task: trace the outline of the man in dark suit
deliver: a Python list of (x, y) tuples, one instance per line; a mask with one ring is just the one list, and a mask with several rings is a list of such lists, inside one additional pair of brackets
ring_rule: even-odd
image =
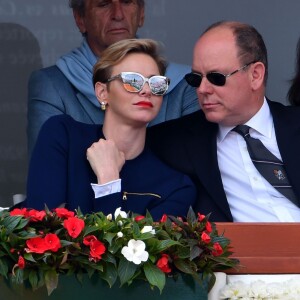
[[(179, 119), (149, 128), (148, 139), (151, 146), (159, 156), (172, 166), (190, 175), (198, 187), (199, 198), (195, 210), (204, 214), (212, 213), (210, 219), (214, 221), (257, 222), (300, 222), (299, 200), (300, 196), (300, 121), (300, 110), (267, 100), (265, 94), (268, 71), (267, 52), (263, 39), (256, 29), (249, 25), (236, 22), (221, 21), (212, 25), (199, 37), (194, 49), (192, 73), (185, 75), (188, 83), (197, 88), (197, 93), (202, 110)], [(268, 150), (282, 162), (285, 169), (284, 176), (278, 176), (277, 166), (272, 171), (279, 181), (283, 178), (289, 181), (287, 187), (294, 195), (293, 202), (268, 181), (256, 168), (250, 157), (245, 137), (233, 130), (238, 125), (249, 125), (249, 133), (245, 134), (260, 140)]]

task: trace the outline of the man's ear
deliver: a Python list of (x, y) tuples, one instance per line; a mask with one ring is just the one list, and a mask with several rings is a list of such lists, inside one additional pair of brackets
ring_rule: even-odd
[(79, 31), (83, 34), (87, 33), (86, 32), (86, 29), (85, 24), (84, 17), (78, 10), (74, 9), (73, 10), (73, 14), (75, 21), (76, 24), (79, 29)]
[(141, 9), (140, 7), (140, 11), (139, 26), (140, 28), (143, 27), (145, 19), (145, 9), (143, 6)]
[(95, 85), (95, 94), (99, 102), (103, 102), (103, 101), (107, 102), (108, 95), (107, 90), (107, 85), (105, 83), (97, 82)]
[(262, 86), (263, 84), (264, 86), (265, 72), (265, 65), (261, 62), (256, 62), (250, 66), (251, 68), (251, 81), (252, 87), (255, 91), (256, 90)]

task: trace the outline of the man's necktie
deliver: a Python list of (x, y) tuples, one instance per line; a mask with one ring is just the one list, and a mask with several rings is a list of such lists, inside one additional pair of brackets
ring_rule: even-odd
[(280, 160), (267, 149), (259, 139), (253, 138), (250, 136), (249, 131), (250, 127), (246, 125), (239, 125), (232, 129), (232, 130), (242, 135), (246, 142), (249, 154), (251, 159), (253, 163), (257, 169), (266, 180), (276, 189), (287, 198), (299, 207), (299, 203), (295, 195), (287, 177), (285, 171), (283, 162)]

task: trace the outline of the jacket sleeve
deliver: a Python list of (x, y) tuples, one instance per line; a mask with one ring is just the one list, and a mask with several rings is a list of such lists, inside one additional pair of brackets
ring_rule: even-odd
[(190, 207), (193, 207), (196, 202), (197, 193), (196, 188), (191, 179), (187, 175), (182, 175), (182, 177), (174, 181), (174, 185), (173, 189), (170, 189), (170, 193), (164, 196), (161, 202), (156, 205), (152, 206), (150, 212), (155, 220), (159, 220), (164, 214), (169, 215), (175, 216), (186, 217), (188, 211)]
[(94, 211), (101, 211), (105, 214), (113, 214), (116, 208), (121, 207), (122, 210), (126, 212), (131, 212), (143, 215), (145, 215), (147, 210), (148, 210), (155, 221), (159, 221), (164, 214), (169, 215), (185, 217), (190, 207), (194, 206), (196, 199), (196, 187), (188, 176), (182, 174), (181, 176), (177, 176), (170, 180), (161, 191), (156, 191), (156, 194), (144, 193), (139, 194), (127, 193), (126, 200), (124, 197), (125, 194), (123, 188), (122, 191), (94, 199)]
[(69, 141), (68, 132), (63, 122), (56, 118), (52, 118), (45, 122), (45, 123), (41, 129), (35, 148), (34, 148), (30, 162), (27, 181), (27, 193), (26, 206), (30, 208), (39, 209), (44, 209), (46, 203), (49, 208), (58, 207), (65, 202), (67, 198), (68, 174), (68, 153)]

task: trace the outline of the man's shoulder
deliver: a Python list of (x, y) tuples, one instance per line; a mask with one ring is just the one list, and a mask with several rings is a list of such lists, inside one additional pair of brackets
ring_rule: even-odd
[(33, 71), (31, 75), (31, 78), (40, 78), (45, 76), (53, 78), (53, 80), (61, 80), (62, 77), (66, 78), (56, 65), (51, 65), (53, 66), (50, 66)]
[(289, 105), (285, 105), (282, 103), (274, 101), (267, 99), (272, 115), (278, 116), (279, 117), (287, 115), (292, 117), (293, 115), (298, 116), (300, 113), (300, 107), (293, 106)]
[(75, 96), (76, 90), (74, 86), (70, 82), (67, 78), (56, 65), (53, 65), (48, 67), (37, 70), (32, 73), (29, 79), (28, 85), (29, 93), (29, 98), (34, 97), (42, 97), (50, 100), (51, 103), (56, 103), (60, 99), (67, 103), (67, 102), (71, 102), (70, 98)]

